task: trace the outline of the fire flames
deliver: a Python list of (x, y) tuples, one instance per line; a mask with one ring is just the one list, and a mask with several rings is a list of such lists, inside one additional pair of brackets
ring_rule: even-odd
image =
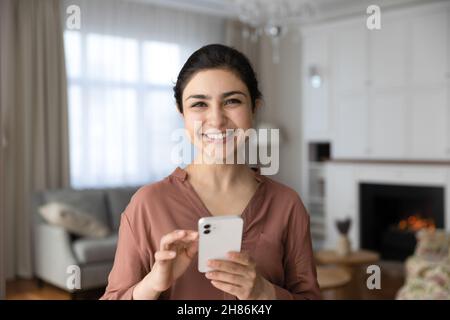
[(407, 231), (418, 231), (425, 228), (431, 230), (435, 230), (436, 227), (433, 219), (427, 218), (422, 218), (420, 214), (414, 214), (402, 220), (398, 223), (398, 227), (400, 230)]

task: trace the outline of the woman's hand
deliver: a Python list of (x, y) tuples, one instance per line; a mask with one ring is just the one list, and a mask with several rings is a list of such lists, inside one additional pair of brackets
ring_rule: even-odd
[(225, 292), (233, 295), (242, 300), (251, 300), (276, 299), (275, 290), (274, 286), (257, 272), (255, 263), (247, 253), (231, 252), (228, 255), (229, 260), (210, 260), (208, 264), (214, 271), (207, 272), (205, 276), (210, 279), (213, 286)]
[(198, 232), (190, 230), (176, 230), (165, 235), (161, 238), (159, 250), (154, 253), (155, 262), (149, 274), (134, 288), (133, 295), (133, 299), (157, 299), (160, 293), (170, 288), (174, 281), (184, 273), (190, 264), (198, 249)]

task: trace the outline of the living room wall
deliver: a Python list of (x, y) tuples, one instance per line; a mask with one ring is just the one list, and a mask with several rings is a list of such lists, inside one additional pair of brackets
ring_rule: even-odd
[(273, 60), (271, 39), (267, 37), (262, 37), (260, 45), (260, 60), (259, 77), (261, 84), (261, 88), (264, 98), (264, 105), (260, 112), (260, 119), (273, 125), (280, 128), (281, 143), (280, 144), (280, 166), (279, 171), (275, 178), (279, 181), (288, 185), (301, 194), (301, 184), (302, 177), (300, 168), (302, 161), (301, 138), (301, 66), (301, 46), (297, 30), (291, 28), (283, 38), (281, 38), (279, 47), (280, 59), (279, 63), (274, 63)]

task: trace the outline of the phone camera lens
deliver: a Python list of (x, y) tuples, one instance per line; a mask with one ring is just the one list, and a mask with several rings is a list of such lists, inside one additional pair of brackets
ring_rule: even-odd
[(205, 229), (204, 234), (209, 234), (210, 232), (210, 230), (206, 230)]
[(210, 224), (206, 224), (204, 227), (206, 229), (208, 229), (212, 226)]

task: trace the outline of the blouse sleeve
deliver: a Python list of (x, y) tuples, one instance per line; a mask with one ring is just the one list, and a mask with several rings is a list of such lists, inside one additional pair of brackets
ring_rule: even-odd
[(321, 293), (317, 282), (316, 267), (314, 261), (310, 232), (310, 225), (309, 216), (300, 200), (295, 206), (289, 221), (288, 231), (285, 246), (285, 260), (284, 264), (285, 274), (285, 288), (275, 285), (276, 298), (283, 300), (318, 299), (321, 299)]
[(149, 270), (150, 260), (146, 261), (145, 255), (140, 252), (136, 239), (128, 218), (125, 211), (122, 215), (119, 229), (118, 242), (113, 267), (108, 278), (108, 284), (104, 294), (100, 299), (103, 300), (131, 300), (134, 287), (145, 277)]

